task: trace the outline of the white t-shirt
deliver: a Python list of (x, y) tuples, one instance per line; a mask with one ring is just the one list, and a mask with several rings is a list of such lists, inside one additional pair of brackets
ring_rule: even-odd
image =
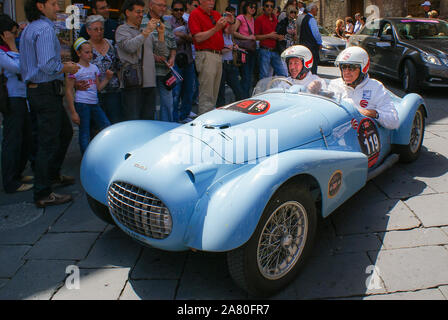
[(77, 81), (85, 80), (89, 82), (89, 87), (86, 91), (77, 90), (75, 93), (75, 102), (79, 103), (94, 104), (98, 104), (98, 93), (96, 83), (97, 76), (99, 76), (100, 72), (97, 66), (89, 63), (89, 67), (85, 67), (79, 64), (78, 65), (80, 68), (76, 74), (70, 74), (69, 77), (74, 79)]

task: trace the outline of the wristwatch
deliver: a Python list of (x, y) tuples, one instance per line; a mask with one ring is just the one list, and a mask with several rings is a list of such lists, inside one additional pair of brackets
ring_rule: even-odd
[(375, 113), (376, 111), (376, 116), (373, 118), (378, 119), (379, 118), (379, 114), (376, 110)]

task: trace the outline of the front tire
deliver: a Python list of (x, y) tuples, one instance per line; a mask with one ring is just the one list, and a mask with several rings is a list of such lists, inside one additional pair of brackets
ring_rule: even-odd
[(280, 189), (271, 199), (266, 207), (254, 233), (248, 242), (241, 247), (229, 252), (227, 258), (230, 274), (238, 286), (255, 296), (265, 297), (273, 294), (289, 284), (295, 278), (310, 252), (313, 244), (316, 231), (317, 219), (315, 204), (309, 191), (305, 186), (290, 185)]
[(87, 200), (89, 205), (91, 209), (98, 218), (107, 223), (112, 225), (116, 225), (110, 214), (108, 207), (96, 200), (86, 193)]
[(409, 163), (414, 161), (420, 156), (421, 148), (423, 143), (425, 128), (425, 113), (421, 105), (416, 112), (413, 120), (413, 124), (411, 130), (411, 134), (410, 141), (408, 145), (397, 145), (397, 152), (400, 157), (400, 162)]
[(413, 92), (417, 92), (418, 88), (417, 75), (416, 67), (415, 67), (414, 63), (409, 60), (406, 60), (403, 67), (402, 76), (402, 86), (404, 91), (408, 93)]

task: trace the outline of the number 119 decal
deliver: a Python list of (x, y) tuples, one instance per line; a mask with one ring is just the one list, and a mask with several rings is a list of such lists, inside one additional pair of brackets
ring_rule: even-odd
[(368, 118), (364, 118), (366, 119), (361, 120), (360, 124), (358, 128), (358, 138), (361, 148), (362, 152), (367, 155), (368, 159), (368, 168), (372, 167), (377, 162), (381, 149), (381, 145), (379, 136), (378, 131), (373, 121)]

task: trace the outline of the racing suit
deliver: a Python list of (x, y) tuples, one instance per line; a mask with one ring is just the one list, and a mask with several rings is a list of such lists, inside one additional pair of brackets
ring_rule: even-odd
[(357, 107), (359, 108), (374, 109), (378, 114), (377, 122), (384, 127), (391, 130), (398, 128), (399, 122), (398, 113), (393, 104), (389, 94), (381, 82), (370, 78), (367, 76), (355, 89), (345, 84), (342, 78), (331, 80), (328, 87), (328, 90), (334, 92), (336, 99), (339, 95), (342, 99), (347, 100)]
[(314, 81), (319, 81), (321, 84), (322, 85), (321, 90), (325, 90), (327, 89), (327, 85), (325, 81), (318, 76), (309, 72), (308, 72), (304, 79), (301, 80), (297, 79), (293, 79), (292, 77), (288, 77), (288, 81), (289, 79), (293, 84), (297, 85), (301, 85), (308, 89), (308, 85), (312, 83)]

